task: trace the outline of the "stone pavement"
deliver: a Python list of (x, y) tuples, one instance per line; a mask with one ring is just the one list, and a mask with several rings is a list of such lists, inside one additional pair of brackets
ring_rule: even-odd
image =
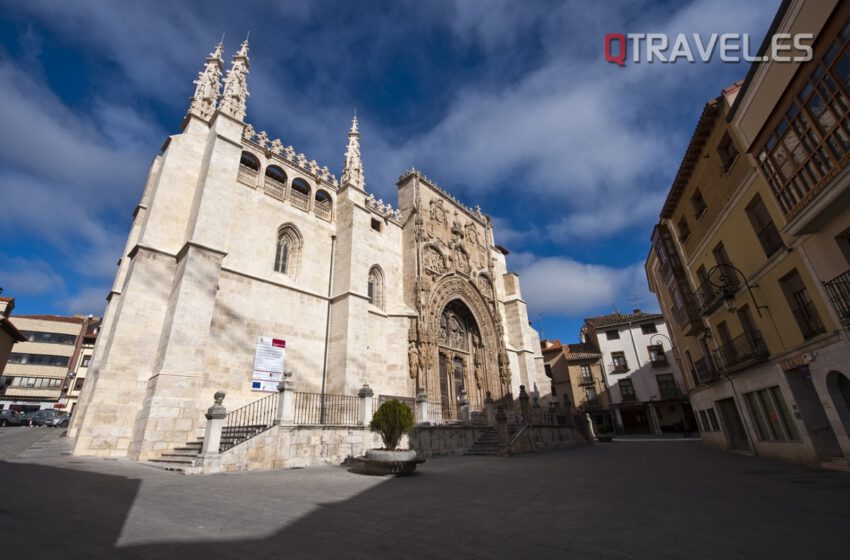
[(463, 457), (428, 460), (414, 476), (399, 478), (368, 477), (347, 466), (188, 477), (125, 461), (64, 456), (60, 430), (0, 428), (0, 450), (7, 439), (32, 437), (35, 448), (0, 457), (0, 549), (7, 558), (416, 558), (771, 558), (842, 558), (850, 547), (850, 476), (844, 473), (821, 471), (713, 450), (697, 442), (627, 442), (509, 458)]

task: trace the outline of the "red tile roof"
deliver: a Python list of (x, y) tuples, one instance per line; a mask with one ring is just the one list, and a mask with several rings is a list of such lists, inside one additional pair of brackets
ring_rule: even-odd
[(601, 316), (586, 318), (585, 322), (592, 327), (597, 329), (606, 327), (652, 320), (660, 320), (664, 317), (660, 314), (652, 314), (638, 311), (630, 314), (614, 313)]

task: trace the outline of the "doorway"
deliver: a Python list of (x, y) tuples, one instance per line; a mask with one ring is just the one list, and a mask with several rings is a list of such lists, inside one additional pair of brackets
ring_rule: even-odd
[(644, 406), (632, 408), (621, 408), (620, 413), (623, 425), (623, 431), (627, 434), (643, 434), (650, 433), (649, 421), (647, 411)]
[(727, 440), (730, 449), (739, 450), (750, 450), (750, 446), (746, 431), (738, 410), (737, 406), (732, 398), (728, 398), (717, 401), (717, 405), (720, 412), (721, 420)]
[(797, 405), (802, 420), (817, 455), (821, 459), (843, 456), (837, 439), (813, 383), (812, 376), (808, 366), (804, 366), (785, 372), (786, 378)]
[(846, 375), (838, 371), (830, 371), (827, 377), (827, 388), (846, 435), (850, 437), (850, 378)]

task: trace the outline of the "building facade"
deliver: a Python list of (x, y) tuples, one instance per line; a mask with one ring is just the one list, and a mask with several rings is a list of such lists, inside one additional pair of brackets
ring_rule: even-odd
[(88, 317), (84, 322), (77, 344), (77, 350), (66, 380), (62, 387), (59, 403), (67, 412), (72, 413), (78, 403), (80, 394), (84, 385), (89, 367), (93, 356), (95, 343), (100, 327), (101, 318)]
[(49, 315), (21, 315), (13, 318), (15, 326), (26, 339), (16, 344), (10, 355), (0, 382), (5, 388), (4, 394), (0, 397), (0, 404), (6, 408), (22, 411), (31, 411), (43, 408), (62, 408), (60, 401), (62, 390), (78, 354), (78, 344), (86, 318), (80, 317), (69, 317)]
[[(7, 386), (6, 379), (3, 375), (4, 370), (13, 347), (16, 343), (27, 341), (26, 337), (17, 329), (10, 319), (11, 314), (14, 309), (14, 298), (2, 296), (0, 296), (0, 398), (4, 395)], [(5, 408), (5, 403), (0, 402), (0, 409)]]
[(542, 346), (546, 371), (552, 382), (552, 394), (565, 405), (574, 407), (577, 412), (587, 415), (591, 420), (595, 434), (606, 434), (614, 432), (610, 406), (610, 399), (603, 370), (602, 357), (597, 348), (588, 344), (563, 344), (558, 340), (544, 340)]
[(205, 424), (204, 413), (216, 391), (226, 391), (228, 409), (256, 401), (263, 394), (252, 390), (252, 370), (258, 336), (285, 340), (285, 363), (302, 392), (353, 395), (366, 382), (382, 397), (410, 399), (420, 395), (450, 411), (465, 396), (473, 407), (482, 406), (488, 393), (495, 399), (517, 393), (520, 384), (532, 391), (548, 391), (537, 333), (530, 327), (517, 276), (506, 270), (505, 251), (496, 246), (491, 220), (479, 210), (462, 204), (417, 170), (406, 171), (398, 180), (398, 210), (367, 193), (356, 117), (352, 124), (340, 180), (317, 162), (244, 122), (249, 62), (247, 40), (235, 55), (224, 80), (220, 44), (208, 58), (180, 132), (170, 137), (152, 165), (119, 267), (71, 431), (76, 434), (75, 453), (149, 458), (194, 438)]
[(810, 62), (762, 62), (752, 66), (746, 80), (726, 90), (705, 107), (653, 234), (653, 246), (646, 263), (650, 284), (673, 328), (672, 336), (683, 358), (692, 405), (699, 418), (704, 441), (715, 446), (815, 465), (846, 469), (850, 448), (850, 384), (847, 310), (850, 299), (848, 236), (850, 225), (850, 181), (848, 173), (850, 74), (850, 6), (837, 2), (808, 3), (792, 1), (784, 3), (769, 33), (811, 33), (815, 38)]
[(673, 356), (672, 344), (662, 315), (646, 313), (636, 309), (630, 314), (614, 313), (585, 319), (581, 334), (583, 341), (599, 353), (604, 385), (608, 394), (614, 430), (618, 433), (633, 434), (649, 433), (656, 434), (685, 432), (691, 424), (691, 415), (679, 367)]

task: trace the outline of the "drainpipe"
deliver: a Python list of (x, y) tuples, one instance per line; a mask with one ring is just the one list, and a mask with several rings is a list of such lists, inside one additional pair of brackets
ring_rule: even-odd
[(331, 294), (333, 277), (335, 254), (335, 247), (336, 235), (331, 235), (331, 253), (330, 257), (327, 307), (326, 314), (326, 325), (324, 347), (324, 353), (320, 402), (320, 424), (324, 424), (325, 414), (325, 405), (324, 407), (326, 384), (326, 378), (328, 361), (329, 345), (330, 318), (331, 312)]

